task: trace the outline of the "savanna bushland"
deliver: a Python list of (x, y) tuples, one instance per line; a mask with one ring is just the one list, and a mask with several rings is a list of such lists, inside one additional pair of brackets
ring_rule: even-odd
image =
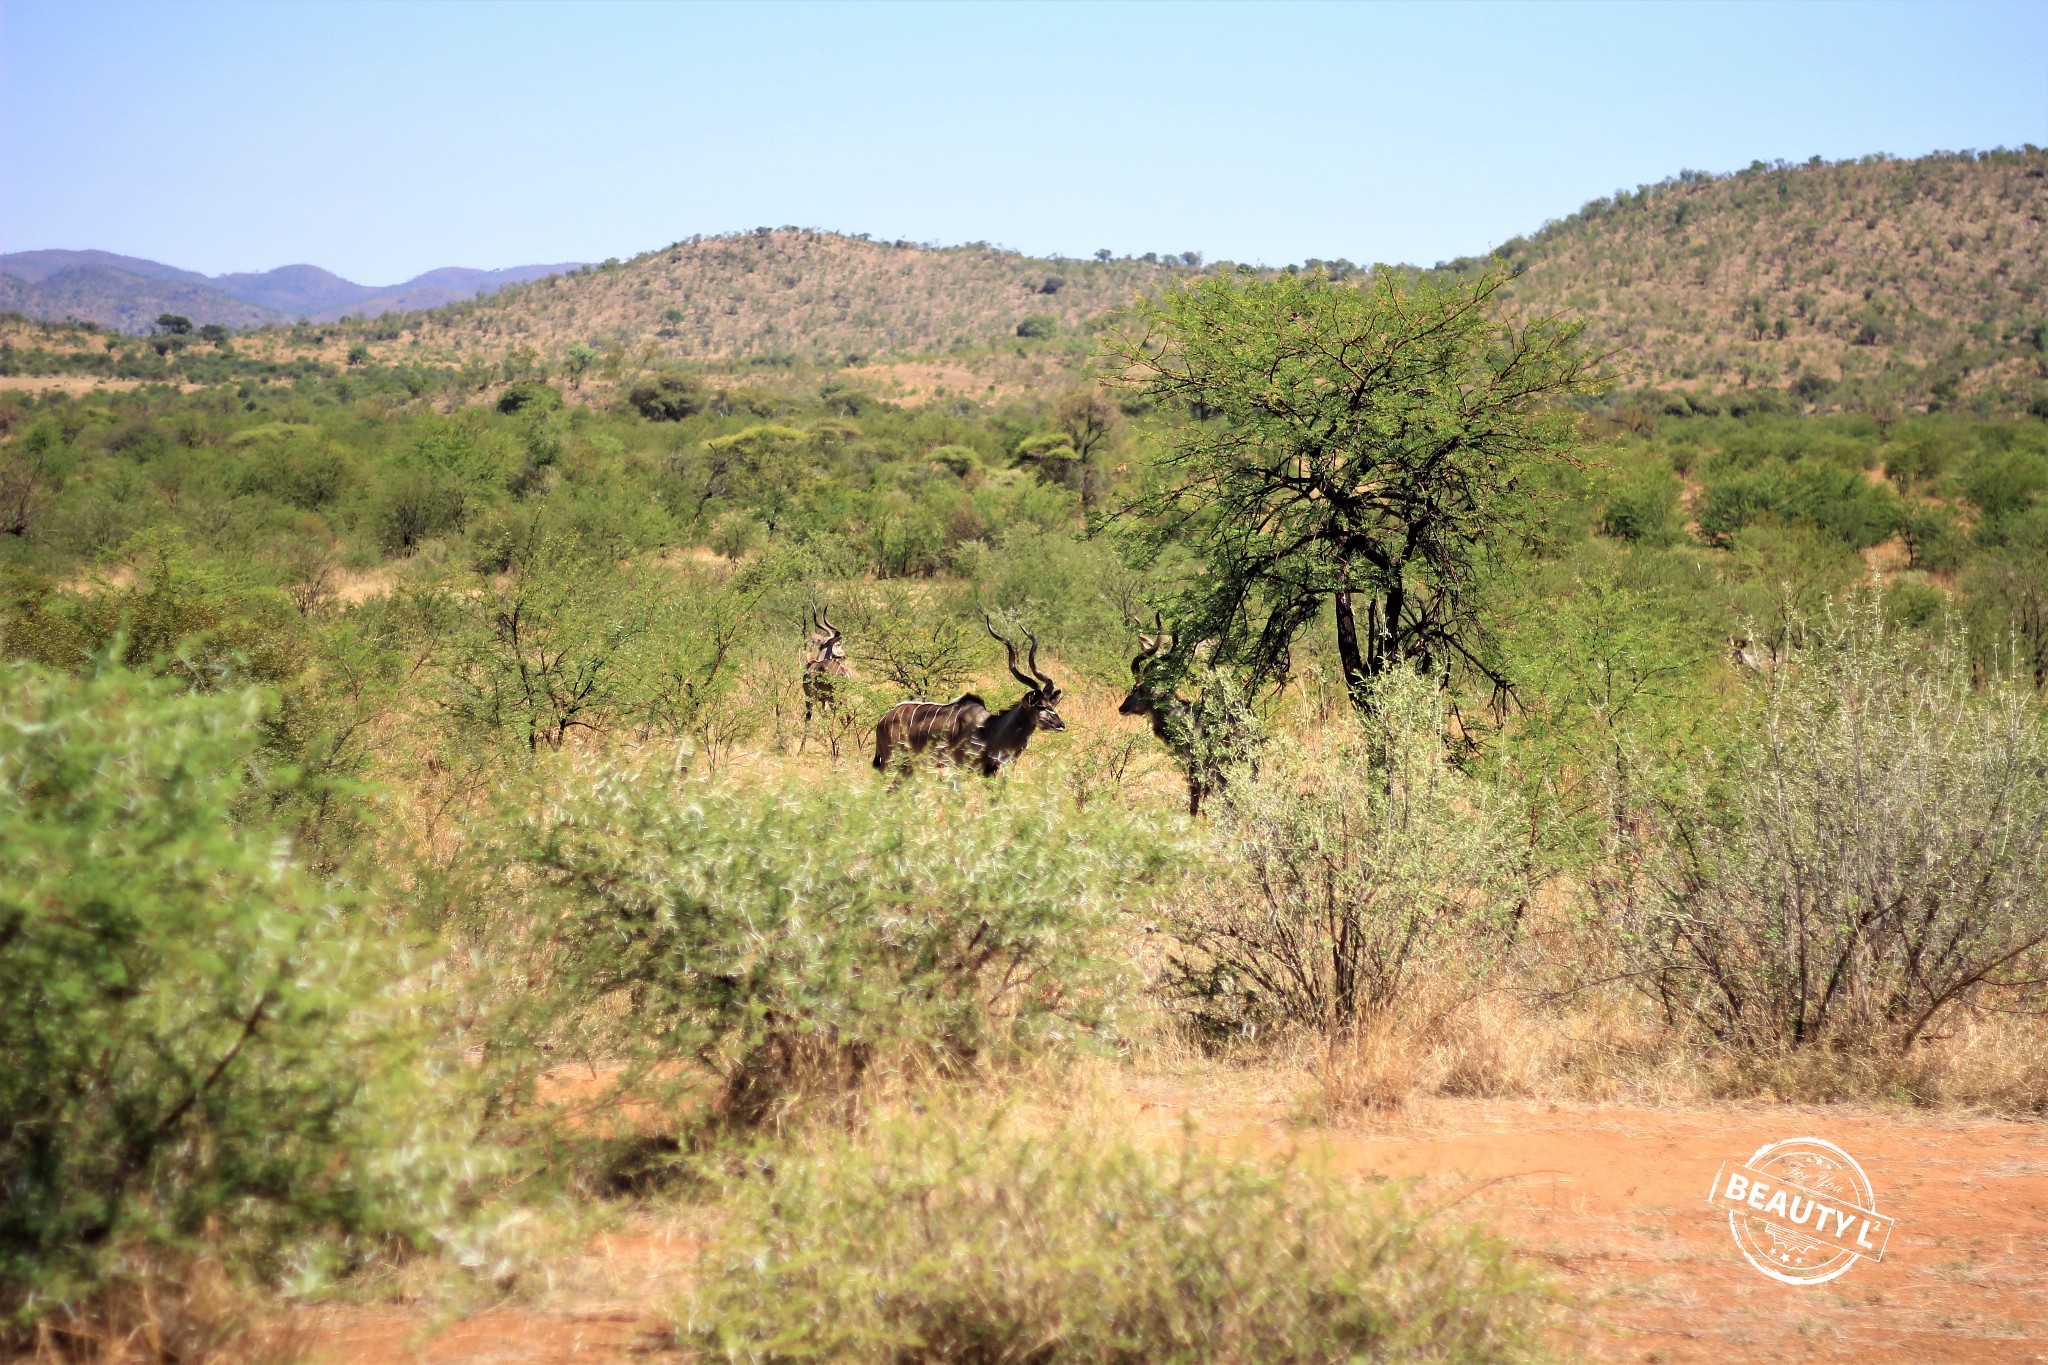
[[(526, 1293), (564, 1240), (649, 1202), (675, 1211), (697, 1247), (660, 1344), (695, 1359), (1030, 1360), (1517, 1360), (1559, 1350), (1543, 1282), (1493, 1237), (1401, 1196), (1201, 1144), (1140, 1139), (1085, 1095), (1146, 1068), (1296, 1067), (1303, 1124), (1342, 1124), (1430, 1095), (1830, 1102), (2047, 1112), (2048, 900), (2048, 370), (2042, 356), (2042, 154), (2032, 151), (1689, 177), (1607, 200), (1488, 259), (1417, 269), (1211, 267), (1194, 255), (1064, 263), (772, 232), (684, 245), (432, 313), (240, 334), (167, 317), (148, 335), (10, 322), (0, 448), (0, 1306), (7, 1346), (55, 1357), (292, 1358), (289, 1304)], [(1060, 715), (999, 778), (870, 771), (875, 720), (898, 700), (976, 691), (998, 712), (1024, 693), (995, 628), (1061, 687)], [(845, 669), (807, 690), (823, 611), (843, 635)]]

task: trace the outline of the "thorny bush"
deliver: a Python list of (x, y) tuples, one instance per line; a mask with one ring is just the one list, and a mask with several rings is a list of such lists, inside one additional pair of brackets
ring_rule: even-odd
[(1505, 940), (1524, 889), (1501, 793), (1455, 768), (1445, 756), (1443, 695), (1434, 679), (1399, 669), (1372, 682), (1366, 719), (1340, 719), (1312, 742), (1276, 740), (1265, 750), (1257, 783), (1234, 783), (1213, 816), (1218, 873), (1178, 905), (1167, 924), (1181, 950), (1171, 961), (1167, 983), (1200, 1033), (1207, 1037), (1244, 1036), (1274, 1024), (1344, 1032), (1398, 1005), (1418, 970), (1462, 970), (1480, 963)]
[(710, 1079), (724, 1120), (744, 1127), (774, 1119), (804, 1097), (851, 1095), (869, 1070), (913, 1058), (948, 1070), (1114, 1033), (1124, 973), (1112, 928), (1127, 899), (1142, 899), (1167, 865), (1165, 844), (1145, 826), (1109, 810), (1091, 810), (1085, 823), (1054, 798), (1041, 802), (1028, 787), (993, 793), (967, 782), (936, 779), (893, 792), (865, 782), (657, 780), (618, 759), (569, 766), (515, 830), (509, 861), (521, 869), (486, 936), (533, 967), (525, 999), (540, 1012), (525, 1021), (621, 1067), (621, 1083), (644, 1095), (667, 1080)]
[(1673, 1022), (1704, 1027), (1717, 1040), (1747, 1048), (1904, 1052), (1970, 1005), (2043, 1007), (2043, 945), (2048, 943), (2048, 738), (2035, 700), (2020, 682), (1999, 672), (1975, 687), (1967, 643), (1954, 635), (1924, 646), (1886, 617), (1882, 596), (1872, 590), (1817, 621), (1789, 662), (1759, 683), (1754, 742), (1731, 758), (1720, 778), (1727, 804), (1701, 799), (1664, 812), (1642, 811), (1617, 833), (1616, 872), (1599, 886), (1635, 976)]

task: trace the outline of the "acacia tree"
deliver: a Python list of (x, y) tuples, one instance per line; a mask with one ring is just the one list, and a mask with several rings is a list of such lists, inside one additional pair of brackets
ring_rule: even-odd
[(1104, 481), (1096, 466), (1095, 452), (1111, 433), (1119, 416), (1117, 406), (1096, 390), (1084, 390), (1068, 394), (1055, 405), (1054, 417), (1074, 454), (1084, 515), (1093, 512), (1098, 487)]
[(1403, 662), (1431, 669), (1462, 662), (1504, 686), (1478, 644), (1478, 588), (1491, 549), (1529, 527), (1538, 509), (1530, 477), (1540, 465), (1571, 460), (1577, 420), (1554, 400), (1602, 387), (1600, 359), (1581, 345), (1582, 323), (1560, 316), (1509, 318), (1499, 306), (1506, 270), (1446, 283), (1412, 281), (1380, 269), (1361, 287), (1333, 282), (1322, 272), (1269, 279), (1209, 277), (1137, 306), (1134, 326), (1107, 344), (1128, 387), (1191, 416), (1173, 429), (1151, 486), (1125, 503), (1117, 516), (1153, 554), (1175, 544), (1195, 561), (1172, 602), (1178, 643), (1169, 671), (1185, 670), (1197, 643), (1211, 643), (1215, 662), (1235, 664), (1254, 687), (1285, 681), (1293, 642), (1331, 604), (1347, 689), (1363, 710), (1369, 681)]

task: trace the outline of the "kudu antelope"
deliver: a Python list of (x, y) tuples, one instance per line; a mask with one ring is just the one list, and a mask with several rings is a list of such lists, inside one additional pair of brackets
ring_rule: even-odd
[(1036, 641), (1027, 628), (1029, 676), (1019, 668), (1016, 644), (996, 631), (991, 619), (984, 618), (989, 634), (1005, 646), (1010, 673), (1028, 689), (1019, 701), (1000, 713), (991, 713), (980, 697), (970, 692), (947, 704), (908, 700), (897, 704), (877, 723), (874, 766), (879, 772), (907, 763), (929, 750), (940, 765), (957, 767), (977, 764), (983, 776), (994, 776), (1006, 764), (1022, 754), (1035, 730), (1060, 731), (1066, 728), (1055, 707), (1063, 695), (1059, 686), (1036, 666)]
[(1169, 641), (1161, 618), (1155, 614), (1156, 636), (1139, 635), (1140, 649), (1131, 662), (1133, 685), (1119, 708), (1119, 715), (1146, 717), (1158, 741), (1165, 745), (1185, 774), (1188, 785), (1190, 815), (1199, 816), (1205, 795), (1226, 787), (1225, 765), (1246, 742), (1238, 722), (1205, 715), (1201, 705), (1185, 700), (1152, 676)]
[(805, 700), (804, 725), (809, 726), (814, 711), (829, 712), (835, 705), (837, 680), (851, 678), (842, 632), (829, 622), (829, 606), (821, 612), (813, 607), (810, 616), (813, 632), (810, 640), (815, 654), (805, 663), (802, 685)]
[(1728, 658), (1745, 671), (1759, 675), (1766, 675), (1775, 670), (1779, 661), (1775, 647), (1765, 644), (1759, 644), (1749, 637), (1730, 635), (1728, 639)]

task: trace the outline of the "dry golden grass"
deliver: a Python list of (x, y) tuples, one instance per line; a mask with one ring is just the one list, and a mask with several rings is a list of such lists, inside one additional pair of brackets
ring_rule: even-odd
[(2018, 1115), (2048, 1113), (2048, 1021), (1995, 1014), (1966, 1015), (1949, 1031), (1901, 1058), (1809, 1052), (1775, 1056), (1729, 1051), (1665, 1028), (1647, 1002), (1614, 992), (1562, 1005), (1541, 1005), (1512, 990), (1501, 990), (1440, 1014), (1410, 1008), (1345, 1038), (1292, 1038), (1274, 1052), (1300, 1076), (1303, 1116), (1319, 1121), (1395, 1112), (1427, 1098), (1522, 1099), (1684, 1106), (1739, 1100), (1800, 1104), (1854, 1102), (1904, 1108), (1938, 1108)]
[(306, 1358), (312, 1345), (297, 1307), (232, 1281), (215, 1259), (199, 1255), (136, 1261), (94, 1295), (63, 1313), (43, 1318), (20, 1354), (40, 1365), (88, 1361), (102, 1365), (292, 1365)]

